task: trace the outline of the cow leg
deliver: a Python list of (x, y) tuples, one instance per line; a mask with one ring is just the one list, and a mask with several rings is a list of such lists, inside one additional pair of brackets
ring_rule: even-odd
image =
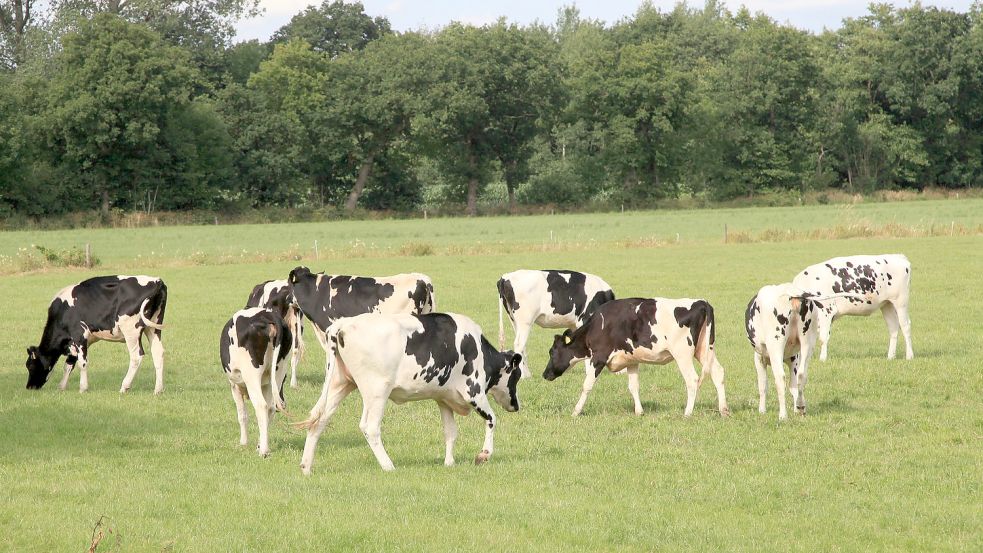
[(914, 356), (911, 335), (911, 324), (909, 316), (907, 301), (892, 302), (906, 344), (906, 359), (911, 360)]
[(788, 361), (789, 370), (791, 371), (791, 375), (789, 379), (789, 391), (793, 401), (793, 406), (797, 405), (798, 395), (799, 397), (798, 381), (798, 377), (799, 355), (797, 354), (791, 357)]
[(232, 396), (236, 406), (237, 412), (237, 416), (240, 428), (240, 446), (246, 446), (248, 442), (247, 430), (248, 420), (248, 413), (245, 407), (244, 401), (243, 392), (239, 385), (230, 382)]
[(246, 388), (257, 418), (259, 433), (259, 441), (257, 447), (258, 454), (265, 457), (269, 454), (268, 434), (270, 417), (272, 410), (272, 392), (269, 384), (263, 385), (261, 375), (251, 367), (247, 367), (247, 371), (243, 373)]
[(271, 378), (275, 378), (278, 384), (279, 397), (275, 399), (279, 405), (281, 411), (286, 411), (286, 406), (284, 392), (284, 385), (288, 371), (287, 369), (288, 359), (286, 356), (284, 359), (278, 362), (274, 358), (272, 361), (275, 370)]
[(59, 385), (59, 390), (64, 391), (67, 387), (68, 382), (70, 375), (78, 361), (78, 347), (73, 345), (70, 348), (70, 352), (65, 364), (63, 377)]
[(303, 341), (303, 323), (300, 315), (295, 313), (294, 318), (293, 338), (291, 352), (291, 359), (290, 361), (291, 373), (290, 388), (298, 388), (297, 373), (297, 367), (302, 358), (304, 346)]
[(818, 318), (818, 339), (822, 344), (820, 352), (820, 361), (827, 361), (828, 345), (830, 338), (833, 315), (832, 313), (828, 313)]
[(603, 370), (603, 365), (598, 369), (595, 368), (592, 363), (587, 362), (585, 365), (586, 374), (581, 395), (576, 405), (572, 414), (574, 417), (579, 416), (583, 409), (588, 397), (601, 370)]
[(795, 408), (798, 413), (804, 415), (806, 411), (806, 405), (804, 395), (804, 390), (807, 380), (807, 372), (808, 360), (811, 352), (808, 345), (803, 345), (796, 359), (796, 367), (794, 373), (797, 380), (797, 394), (795, 397)]
[(639, 369), (638, 364), (627, 366), (628, 382), (628, 389), (632, 397), (634, 404), (634, 411), (637, 416), (643, 415), (644, 411), (641, 404), (639, 394), (640, 387), (639, 374)]
[(437, 402), (442, 417), (443, 429), (445, 440), (445, 453), (444, 466), (453, 466), (455, 462), (453, 454), (454, 445), (458, 434), (458, 430), (456, 422), (454, 418), (454, 412), (448, 406), (441, 402)]
[(163, 373), (164, 375), (164, 348), (162, 342), (161, 335), (162, 331), (158, 329), (153, 329), (147, 328), (145, 331), (150, 347), (151, 354), (155, 370), (155, 380), (154, 395), (160, 395), (164, 390)]
[(363, 394), (363, 414), (360, 423), (360, 428), (383, 471), (391, 471), (395, 468), (383, 445), (381, 438), (381, 424), (388, 398), (388, 393)]
[(488, 401), (487, 396), (483, 394), (480, 394), (471, 400), (471, 405), (475, 410), (486, 422), (485, 438), (482, 451), (475, 457), (475, 464), (483, 464), (489, 460), (494, 450), (493, 444), (494, 430), (496, 423), (496, 418)]
[(84, 393), (89, 390), (87, 364), (88, 366), (87, 357), (87, 350), (88, 346), (85, 344), (79, 345), (79, 352), (77, 364), (80, 372), (80, 392)]
[(900, 324), (898, 314), (893, 305), (889, 302), (885, 302), (881, 308), (889, 333), (889, 344), (887, 354), (887, 359), (892, 360), (896, 358), (896, 352), (898, 336), (900, 328)]
[(729, 408), (727, 404), (724, 382), (724, 370), (721, 364), (714, 358), (712, 367), (711, 368), (711, 378), (717, 391), (718, 399), (718, 410), (722, 416), (729, 416), (730, 414)]
[(756, 351), (754, 354), (754, 362), (757, 374), (757, 379), (759, 395), (759, 413), (764, 414), (766, 411), (766, 399), (767, 377), (764, 360), (760, 353)]
[(775, 346), (770, 353), (770, 362), (774, 379), (779, 405), (779, 420), (783, 420), (787, 419), (785, 379), (783, 352), (781, 347)]
[(144, 352), (141, 340), (142, 332), (138, 330), (135, 332), (125, 332), (124, 338), (130, 357), (130, 363), (126, 374), (120, 388), (120, 393), (124, 393), (129, 390), (136, 375), (143, 358)]
[(698, 390), (699, 378), (694, 366), (692, 357), (687, 354), (683, 354), (676, 358), (678, 368), (684, 380), (687, 391), (687, 401), (684, 416), (690, 417), (694, 410)]
[(532, 326), (532, 322), (520, 321), (514, 321), (515, 337), (513, 347), (513, 351), (522, 354), (522, 359), (520, 363), (521, 374), (523, 379), (531, 377), (531, 372), (528, 367), (526, 347)]
[(317, 415), (317, 421), (309, 427), (306, 439), (301, 465), (302, 472), (306, 475), (311, 474), (315, 450), (320, 437), (329, 421), (344, 398), (355, 389), (354, 383), (346, 379), (338, 369), (329, 373), (330, 380), (326, 382), (321, 396), (312, 411), (312, 416)]

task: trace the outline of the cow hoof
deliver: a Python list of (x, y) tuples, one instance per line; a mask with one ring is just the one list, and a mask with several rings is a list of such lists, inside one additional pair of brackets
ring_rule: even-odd
[(88, 388), (80, 388), (79, 392), (82, 393), (86, 393), (88, 390)]
[(640, 416), (644, 415), (644, 410), (638, 409), (634, 411), (634, 413), (636, 416)]
[(299, 389), (299, 385), (295, 382), (292, 382), (290, 385), (291, 388), (294, 389)]
[(164, 391), (163, 388), (159, 388), (161, 389), (155, 389), (154, 391), (154, 395), (156, 396), (160, 396), (163, 392)]
[(455, 465), (455, 461), (453, 460), (445, 460), (444, 462), (444, 466), (449, 467), (451, 467)]
[(120, 394), (124, 394), (128, 392), (129, 388), (127, 388), (121, 387), (119, 391)]
[(732, 413), (728, 407), (724, 406), (724, 407), (720, 409), (720, 415), (723, 417), (731, 417)]
[(475, 464), (480, 465), (485, 463), (489, 461), (491, 453), (486, 450), (484, 450), (476, 456), (475, 460)]
[(306, 476), (310, 476), (312, 472), (312, 468), (301, 463), (300, 467), (303, 475)]
[(804, 416), (806, 415), (806, 409), (803, 405), (803, 407), (797, 407), (797, 409), (796, 410), (799, 415)]

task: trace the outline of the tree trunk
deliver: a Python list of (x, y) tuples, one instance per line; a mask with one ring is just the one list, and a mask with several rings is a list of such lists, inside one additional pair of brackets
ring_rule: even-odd
[(515, 191), (514, 186), (508, 185), (508, 196), (509, 214), (515, 214), (516, 210)]
[(101, 203), (100, 214), (102, 219), (104, 223), (108, 223), (110, 219), (110, 198), (108, 189), (105, 185), (101, 192)]
[(369, 154), (361, 166), (355, 183), (349, 195), (345, 205), (345, 210), (350, 213), (355, 210), (359, 198), (370, 175), (373, 166), (374, 154)]
[(472, 152), (469, 156), (469, 165), (470, 171), (468, 183), (466, 214), (470, 217), (476, 216), (476, 207), (478, 186), (477, 165), (476, 155)]

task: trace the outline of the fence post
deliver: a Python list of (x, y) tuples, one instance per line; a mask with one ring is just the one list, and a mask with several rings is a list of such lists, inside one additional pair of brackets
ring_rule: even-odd
[(728, 241), (728, 230), (726, 222), (724, 225), (724, 243), (726, 244)]
[(85, 248), (85, 264), (86, 268), (90, 268), (92, 267), (91, 260), (91, 252), (90, 243), (86, 243)]
[(315, 239), (314, 244), (315, 256), (315, 260), (319, 260), (318, 242)]

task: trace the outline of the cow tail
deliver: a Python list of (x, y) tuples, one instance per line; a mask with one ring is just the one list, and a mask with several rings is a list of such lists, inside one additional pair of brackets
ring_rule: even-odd
[(330, 386), (334, 373), (337, 369), (338, 343), (338, 337), (341, 331), (333, 326), (328, 329), (327, 341), (328, 345), (327, 358), (327, 362), (324, 382), (321, 395), (311, 410), (309, 416), (306, 420), (291, 424), (295, 428), (302, 430), (309, 430), (316, 427), (324, 413), (326, 407)]
[(500, 297), (498, 304), (498, 319), (499, 341), (499, 349), (500, 351), (504, 350), (505, 342), (505, 335), (503, 317), (503, 302)]
[(139, 310), (139, 315), (142, 322), (145, 326), (157, 330), (163, 330), (165, 325), (159, 324), (150, 320), (146, 314), (146, 310), (151, 298), (147, 297), (142, 303)]
[(698, 390), (707, 375), (711, 373), (712, 368), (716, 362), (715, 357), (715, 352), (713, 346), (714, 324), (714, 315), (712, 307), (706, 303), (704, 317), (697, 343), (696, 356), (702, 366), (701, 373), (698, 380), (697, 388)]
[(280, 383), (276, 376), (278, 366), (279, 354), (282, 343), (282, 336), (280, 336), (276, 325), (269, 325), (269, 332), (270, 342), (273, 347), (270, 369), (271, 375), (271, 385), (274, 404), (281, 401), (281, 391)]
[(306, 350), (303, 338), (303, 315), (297, 310), (293, 310), (294, 312), (293, 318), (294, 326), (293, 330), (294, 334), (293, 338), (297, 353), (297, 363), (299, 364), (303, 359)]

